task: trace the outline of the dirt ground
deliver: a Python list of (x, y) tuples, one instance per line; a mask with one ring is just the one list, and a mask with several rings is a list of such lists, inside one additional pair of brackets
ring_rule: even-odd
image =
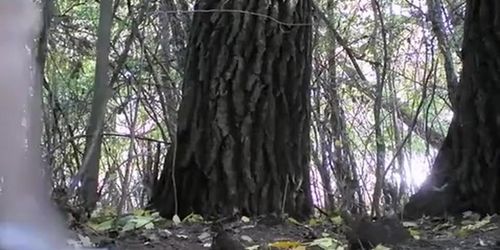
[[(429, 219), (408, 222), (404, 224), (411, 232), (413, 239), (397, 246), (392, 246), (390, 249), (500, 249), (500, 220), (497, 215), (483, 219), (463, 219), (457, 220)], [(235, 239), (241, 242), (248, 249), (269, 249), (269, 244), (279, 242), (286, 242), (295, 244), (312, 242), (317, 239), (326, 239), (338, 243), (327, 247), (313, 247), (309, 246), (300, 248), (296, 245), (292, 247), (270, 248), (274, 249), (349, 249), (343, 231), (345, 226), (329, 222), (311, 223), (307, 225), (288, 220), (270, 223), (263, 220), (253, 220), (239, 221), (224, 224), (224, 228)], [(209, 223), (198, 222), (200, 223), (182, 223), (176, 226), (166, 224), (152, 229), (133, 230), (126, 233), (118, 233), (114, 232), (100, 233), (80, 230), (80, 234), (86, 234), (96, 246), (105, 247), (111, 250), (168, 249), (187, 249), (196, 250), (209, 249), (214, 234)]]

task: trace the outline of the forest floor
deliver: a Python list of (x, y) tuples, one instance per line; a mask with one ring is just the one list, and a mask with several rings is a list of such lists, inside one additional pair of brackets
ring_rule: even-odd
[[(314, 219), (305, 225), (293, 220), (282, 220), (270, 218), (252, 219), (244, 217), (240, 220), (224, 223), (225, 232), (229, 233), (231, 237), (239, 241), (248, 249), (291, 249), (295, 250), (312, 249), (330, 249), (334, 250), (349, 249), (345, 234), (345, 227), (340, 220), (334, 218), (324, 219)], [(128, 226), (122, 226), (120, 231), (111, 228), (98, 232), (95, 227), (86, 226), (87, 229), (75, 229), (75, 240), (80, 241), (87, 241), (87, 245), (91, 243), (95, 246), (106, 247), (111, 250), (168, 249), (175, 249), (206, 250), (210, 248), (214, 234), (209, 223), (194, 220), (175, 223), (170, 222), (166, 223), (142, 224), (139, 229)], [(500, 217), (496, 216), (480, 218), (473, 214), (469, 214), (459, 219), (426, 218), (415, 221), (407, 221), (403, 223), (413, 237), (409, 240), (399, 245), (382, 247), (376, 249), (500, 249)], [(142, 220), (129, 216), (129, 221), (135, 221), (137, 226)]]

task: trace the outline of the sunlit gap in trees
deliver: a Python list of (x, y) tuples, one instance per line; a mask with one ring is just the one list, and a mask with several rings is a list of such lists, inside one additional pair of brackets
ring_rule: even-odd
[[(354, 86), (360, 77), (346, 69), (338, 67), (336, 71), (337, 90), (342, 108), (345, 113), (346, 127), (349, 143), (356, 162), (359, 183), (363, 198), (368, 206), (371, 201), (375, 180), (376, 159), (374, 145), (375, 138), (373, 133), (375, 124), (373, 117), (373, 100), (356, 91), (357, 89), (350, 87), (343, 90), (344, 86)], [(386, 85), (384, 96), (388, 100), (394, 98), (395, 105), (405, 105), (414, 109), (422, 97), (420, 88), (430, 65), (420, 64), (427, 61), (431, 54), (424, 46), (416, 46), (427, 40), (428, 35), (422, 27), (423, 23), (405, 23), (408, 32), (407, 36), (412, 38), (405, 43), (401, 43), (399, 49), (402, 53), (391, 56), (391, 62), (398, 62), (393, 66), (393, 72), (405, 72), (396, 78), (396, 88), (394, 97), (388, 91)], [(398, 121), (399, 132), (402, 138), (411, 133), (411, 141), (406, 141), (401, 152), (397, 152), (400, 145), (391, 145), (389, 135), (386, 136), (385, 169), (390, 168), (385, 176), (384, 181), (399, 188), (403, 180), (408, 188), (405, 192), (413, 193), (421, 186), (428, 176), (438, 150), (429, 146), (413, 132), (409, 132), (408, 124)], [(320, 162), (314, 162), (315, 158), (311, 159), (311, 181), (313, 197), (316, 205), (323, 206), (325, 199), (325, 190), (316, 164), (326, 164), (328, 171), (331, 188), (335, 199), (341, 199), (342, 180), (337, 180), (333, 173), (339, 168), (334, 161), (334, 145), (326, 145), (318, 140), (319, 134), (328, 130), (332, 130), (334, 125), (325, 129), (317, 129), (328, 124), (329, 115), (332, 111), (328, 109), (328, 100), (322, 99), (326, 94), (320, 87), (312, 89), (313, 109), (319, 112), (315, 118), (320, 122), (313, 120), (311, 133), (313, 154), (318, 154)], [(331, 15), (342, 17), (357, 13), (357, 18), (371, 22), (374, 18), (373, 1), (362, 0), (337, 2), (336, 8), (332, 8)], [(407, 18), (424, 15), (427, 11), (427, 3), (423, 0), (411, 0), (403, 4), (391, 2), (389, 8), (392, 16), (399, 16)], [(425, 117), (437, 117), (429, 120), (425, 125), (434, 128), (446, 128), (451, 120), (452, 112), (444, 108), (439, 110), (437, 114), (429, 114), (420, 110), (418, 117), (427, 121)], [(376, 86), (377, 76), (372, 64), (362, 60), (356, 60), (367, 81), (366, 85), (370, 87)], [(381, 126), (386, 134), (392, 134), (390, 121), (389, 110), (382, 110), (384, 118)], [(352, 39), (350, 46), (355, 47), (362, 47), (367, 42), (362, 39)], [(325, 142), (332, 144), (338, 143), (334, 135), (328, 135)], [(344, 48), (338, 46), (335, 53), (342, 61)], [(398, 154), (402, 154), (404, 159), (402, 165), (394, 158)], [(329, 35), (328, 29), (320, 27), (319, 32), (323, 35)], [(318, 52), (318, 56), (327, 58), (331, 54)], [(424, 99), (425, 104), (436, 100)], [(354, 95), (358, 101), (351, 101)], [(357, 29), (355, 33), (364, 33)], [(411, 93), (412, 88), (415, 92)]]
[[(152, 119), (145, 114), (144, 107), (140, 105), (139, 97), (136, 96), (128, 101), (127, 105), (121, 106), (118, 113), (115, 117), (113, 132), (118, 136), (113, 136), (107, 137), (107, 140), (113, 140), (117, 142), (118, 158), (114, 159), (118, 164), (118, 169), (114, 170), (109, 168), (114, 165), (103, 165), (99, 180), (102, 182), (106, 176), (106, 170), (113, 173), (106, 178), (114, 179), (119, 178), (123, 180), (128, 179), (124, 186), (124, 181), (110, 182), (114, 184), (116, 189), (126, 193), (131, 198), (128, 203), (124, 203), (123, 212), (129, 212), (135, 208), (140, 207), (143, 198), (140, 194), (149, 188), (144, 185), (144, 180), (143, 171), (140, 166), (141, 158), (148, 156), (148, 142), (140, 138), (155, 138), (154, 134), (159, 134), (157, 124)], [(113, 194), (107, 192), (103, 194), (104, 200)], [(161, 113), (160, 107), (156, 107), (155, 112)], [(159, 102), (159, 97), (154, 97), (155, 101)], [(130, 143), (133, 137), (134, 142)]]
[[(410, 192), (414, 193), (423, 183), (426, 180), (438, 151), (438, 149), (430, 148), (428, 153), (414, 153), (411, 155), (405, 152), (405, 160), (404, 165), (405, 175), (403, 179), (408, 187), (410, 188)], [(366, 159), (358, 159), (357, 164), (361, 187), (365, 201), (370, 201), (375, 182), (375, 177), (374, 173), (375, 165), (375, 161)], [(311, 187), (314, 203), (320, 207), (324, 207), (325, 196), (325, 192), (323, 184), (317, 168), (312, 161), (311, 163)], [(388, 171), (385, 181), (398, 186), (399, 188), (401, 179), (399, 174), (394, 171)], [(331, 189), (333, 192), (336, 199), (340, 198), (340, 191), (337, 184), (339, 184), (331, 172), (330, 173)], [(389, 163), (392, 159), (394, 155), (387, 155), (386, 159), (386, 163)], [(333, 163), (329, 168), (332, 169), (336, 167)]]
[[(355, 156), (363, 198), (370, 206), (375, 180), (375, 168), (376, 164), (372, 149), (361, 144), (373, 142), (373, 102), (368, 102), (365, 106), (350, 101), (354, 93), (350, 89), (349, 96), (340, 96), (340, 104), (346, 113), (347, 130), (351, 131), (355, 128), (362, 131), (353, 137), (361, 137), (353, 139), (350, 133), (351, 146)], [(403, 180), (409, 189), (407, 195), (416, 192), (426, 179), (433, 164), (439, 148), (432, 148), (413, 132), (411, 142), (406, 142), (403, 149), (400, 153), (404, 155), (403, 170), (404, 178), (391, 166), (385, 177), (385, 182), (399, 187)], [(415, 29), (410, 30), (412, 39), (404, 47), (403, 51), (413, 51), (401, 54), (401, 58), (394, 58), (395, 61), (399, 60), (403, 61), (408, 60), (414, 62), (415, 68), (404, 68), (399, 71), (415, 75), (414, 79), (403, 75), (397, 81), (397, 89), (395, 97), (398, 103), (407, 105), (414, 108), (419, 101), (421, 89), (417, 87), (415, 91), (415, 97), (409, 97), (408, 90), (416, 86), (422, 86), (422, 82), (425, 78), (426, 66), (418, 63), (425, 61), (431, 54), (420, 46), (415, 53), (412, 46), (427, 38), (419, 25), (415, 25)], [(442, 134), (446, 134), (446, 129), (454, 114), (442, 104), (443, 108), (438, 110), (438, 113), (429, 115), (426, 111), (419, 111), (419, 118), (427, 121), (426, 126), (439, 130)], [(313, 198), (316, 205), (323, 206), (325, 199), (325, 190), (316, 165), (311, 158), (310, 168), (311, 172), (311, 182)], [(375, 86), (377, 78), (372, 65), (359, 59), (357, 62), (365, 75), (370, 86)], [(337, 80), (341, 87), (349, 85), (358, 80), (355, 75), (346, 73), (344, 69), (337, 69)], [(332, 162), (328, 164), (331, 187), (335, 199), (342, 199), (338, 186), (342, 184), (331, 174), (337, 166)], [(398, 164), (394, 158), (397, 150), (391, 145), (386, 145), (385, 169), (389, 168), (388, 164), (392, 161), (392, 165)], [(311, 133), (313, 154), (319, 154), (321, 159), (323, 150), (327, 150), (326, 156), (333, 154), (334, 148), (323, 148), (315, 143), (313, 130)], [(357, 9), (364, 8), (361, 3), (346, 2), (344, 8), (338, 8), (347, 15)], [(411, 9), (402, 7), (396, 4), (392, 4), (392, 11), (406, 17), (412, 16)], [(319, 102), (314, 104), (319, 105), (319, 117), (314, 118), (321, 120), (325, 119), (321, 115), (328, 101), (320, 98)], [(312, 97), (314, 103), (315, 94), (320, 97), (326, 95), (323, 89), (314, 87)], [(409, 133), (409, 128), (407, 124), (401, 123), (401, 136), (406, 137)], [(424, 12), (427, 10), (425, 1), (411, 1)], [(312, 130), (321, 126), (318, 121), (313, 119)], [(342, 54), (343, 48), (338, 46), (336, 54)], [(320, 30), (320, 34), (327, 35), (327, 29)], [(374, 13), (366, 11), (367, 18)], [(338, 88), (339, 94), (343, 95), (342, 88)], [(432, 99), (426, 99), (424, 103), (428, 102)], [(384, 123), (390, 118), (385, 118)], [(437, 102), (433, 98), (431, 102)], [(387, 124), (381, 125), (386, 128)], [(428, 118), (435, 115), (435, 118)], [(361, 1), (370, 4), (369, 2)]]

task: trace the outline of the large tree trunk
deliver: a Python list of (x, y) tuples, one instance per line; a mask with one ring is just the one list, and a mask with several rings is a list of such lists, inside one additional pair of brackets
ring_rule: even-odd
[(151, 206), (160, 211), (161, 216), (170, 217), (175, 214), (183, 217), (192, 212), (208, 215), (232, 215), (236, 212), (249, 215), (285, 212), (294, 217), (307, 217), (311, 212), (312, 203), (309, 179), (309, 154), (310, 148), (309, 125), (310, 116), (309, 85), (311, 70), (311, 0), (285, 1), (230, 1), (199, 0), (195, 9), (219, 9), (242, 10), (242, 12), (229, 12), (196, 13), (193, 20), (186, 63), (182, 102), (180, 106), (176, 143), (168, 153), (165, 165), (153, 194)]
[(494, 213), (500, 211), (500, 118), (500, 25), (500, 3), (496, 1), (490, 1), (468, 0), (463, 47), (463, 69), (461, 81), (457, 94), (457, 105), (455, 114), (447, 136), (434, 164), (431, 175), (419, 192), (412, 197), (406, 208), (405, 214), (409, 217), (416, 217), (423, 214), (438, 215), (448, 212), (454, 213), (471, 210), (481, 213)]
[[(82, 183), (81, 196), (85, 210), (89, 213), (93, 211), (98, 200), (98, 187), (99, 167), (102, 139), (107, 102), (111, 95), (111, 90), (109, 86), (110, 82), (110, 78), (108, 74), (109, 64), (109, 57), (113, 11), (113, 1), (109, 0), (100, 2), (100, 11), (99, 24), (97, 36), (98, 36), (96, 50), (96, 67), (94, 88), (94, 92), (91, 111), (86, 133), (85, 151), (81, 168), (78, 175), (81, 175)], [(74, 180), (78, 180), (81, 176), (77, 176)]]

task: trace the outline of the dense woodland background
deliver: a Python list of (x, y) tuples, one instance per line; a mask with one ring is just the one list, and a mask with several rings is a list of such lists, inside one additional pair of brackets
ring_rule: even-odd
[[(160, 175), (164, 168), (170, 168), (167, 154), (183, 141), (176, 142), (176, 130), (179, 124), (178, 112), (186, 79), (198, 77), (186, 69), (189, 46), (196, 46), (196, 34), (204, 34), (211, 26), (202, 26), (211, 20), (220, 27), (235, 25), (236, 31), (253, 32), (251, 28), (240, 28), (235, 20), (260, 19), (275, 24), (273, 32), (290, 32), (296, 29), (311, 29), (311, 78), (309, 82), (310, 124), (308, 137), (311, 141), (309, 165), (301, 167), (309, 170), (311, 196), (315, 206), (323, 211), (346, 210), (356, 213), (371, 213), (375, 215), (398, 213), (424, 181), (445, 138), (453, 116), (453, 102), (462, 66), (461, 57), (466, 1), (434, 0), (291, 1), (309, 5), (311, 19), (302, 21), (273, 13), (272, 9), (252, 7), (251, 2), (273, 5), (286, 1), (232, 1), (200, 0), (197, 9), (213, 9), (204, 13), (194, 11), (194, 0), (117, 0), (113, 1), (61, 0), (42, 0), (44, 25), (36, 49), (37, 63), (43, 71), (42, 93), (43, 99), (43, 157), (51, 177), (54, 197), (62, 197), (73, 206), (83, 206), (89, 211), (121, 214), (151, 205), (151, 197), (158, 192)], [(222, 11), (222, 9), (239, 9), (250, 8), (240, 12)], [(217, 71), (217, 65), (206, 65), (207, 70)], [(197, 179), (193, 177), (192, 182), (187, 185), (195, 185)], [(288, 26), (286, 22), (302, 24)], [(73, 198), (78, 193), (83, 199)]]

